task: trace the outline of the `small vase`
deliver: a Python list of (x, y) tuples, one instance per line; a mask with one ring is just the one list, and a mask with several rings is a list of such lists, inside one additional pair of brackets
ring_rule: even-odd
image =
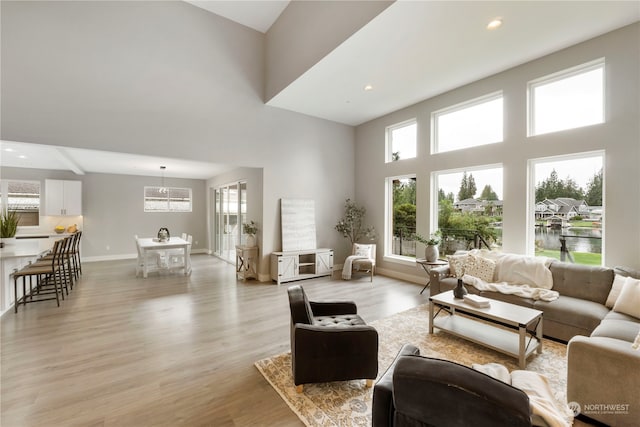
[(462, 278), (458, 278), (456, 288), (454, 288), (453, 293), (455, 298), (458, 299), (463, 299), (464, 295), (468, 293), (466, 289), (463, 284)]
[(3, 244), (3, 246), (7, 246), (12, 245), (16, 242), (16, 238), (14, 237), (3, 237), (5, 238), (1, 238), (1, 240)]
[(425, 258), (427, 262), (436, 262), (439, 257), (439, 249), (437, 245), (427, 245), (425, 249)]
[(245, 244), (247, 247), (251, 247), (256, 246), (256, 240), (255, 235), (247, 235)]

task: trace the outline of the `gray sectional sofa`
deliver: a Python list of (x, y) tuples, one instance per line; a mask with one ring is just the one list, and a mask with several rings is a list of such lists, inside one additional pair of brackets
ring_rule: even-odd
[[(557, 300), (549, 302), (489, 291), (481, 292), (471, 286), (465, 286), (470, 293), (475, 293), (486, 297), (544, 311), (544, 336), (567, 342), (575, 335), (590, 335), (610, 311), (605, 304), (613, 283), (614, 275), (614, 270), (610, 268), (579, 265), (561, 262), (552, 262), (549, 267), (553, 277), (553, 290), (559, 292), (560, 296)], [(444, 266), (430, 270), (430, 294), (435, 295), (453, 289), (458, 281), (455, 277), (449, 277), (449, 266)]]
[[(567, 357), (568, 370), (567, 381), (567, 402), (575, 402), (580, 405), (579, 409), (581, 414), (611, 426), (638, 426), (640, 422), (640, 350), (631, 347), (640, 329), (640, 319), (611, 310), (589, 336), (576, 335), (568, 342)], [(640, 271), (616, 268), (615, 273), (640, 279)]]
[[(568, 343), (567, 358), (568, 362), (567, 401), (578, 403), (580, 414), (612, 426), (637, 426), (640, 419), (640, 350), (631, 347), (640, 330), (640, 319), (612, 310), (605, 305), (616, 274), (640, 278), (640, 271), (617, 267), (612, 268), (578, 265), (554, 261), (549, 266), (553, 279), (553, 289), (561, 294), (558, 299), (550, 302), (530, 299), (488, 291), (480, 292), (471, 286), (466, 286), (468, 291), (487, 297), (537, 309), (543, 311), (543, 328), (545, 336)], [(457, 279), (449, 276), (449, 266), (431, 269), (431, 296), (452, 289), (456, 286)]]

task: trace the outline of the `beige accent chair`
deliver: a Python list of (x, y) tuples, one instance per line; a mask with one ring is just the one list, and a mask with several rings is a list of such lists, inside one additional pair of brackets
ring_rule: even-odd
[(368, 259), (357, 259), (352, 262), (352, 273), (366, 273), (370, 275), (370, 281), (372, 282), (375, 273), (376, 259), (376, 244), (366, 244), (354, 243), (352, 247), (352, 255), (364, 256)]

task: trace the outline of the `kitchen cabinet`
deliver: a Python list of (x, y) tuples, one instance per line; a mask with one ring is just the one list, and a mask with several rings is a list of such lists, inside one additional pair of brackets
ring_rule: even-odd
[(47, 179), (45, 182), (45, 215), (58, 216), (78, 216), (82, 215), (82, 181), (60, 180), (53, 180)]

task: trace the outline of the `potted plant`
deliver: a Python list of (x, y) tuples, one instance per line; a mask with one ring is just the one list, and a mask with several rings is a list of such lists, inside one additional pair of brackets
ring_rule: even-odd
[(13, 211), (4, 210), (3, 212), (0, 212), (0, 238), (2, 238), (3, 243), (7, 241), (7, 239), (13, 239), (16, 233), (19, 219), (17, 212)]
[(429, 238), (423, 238), (420, 234), (416, 233), (413, 235), (413, 239), (425, 245), (425, 259), (429, 262), (435, 262), (439, 257), (439, 250), (438, 246), (441, 241), (441, 233), (439, 230), (431, 234)]
[(243, 230), (246, 235), (247, 235), (246, 246), (256, 246), (256, 240), (255, 235), (256, 235), (258, 231), (258, 227), (256, 223), (252, 220), (251, 221), (247, 223), (243, 223)]
[(376, 232), (374, 226), (363, 226), (363, 219), (366, 213), (366, 209), (358, 205), (349, 199), (346, 199), (345, 206), (345, 213), (343, 218), (336, 224), (335, 229), (345, 237), (349, 239), (352, 245), (361, 239), (365, 238), (370, 241), (376, 240)]

